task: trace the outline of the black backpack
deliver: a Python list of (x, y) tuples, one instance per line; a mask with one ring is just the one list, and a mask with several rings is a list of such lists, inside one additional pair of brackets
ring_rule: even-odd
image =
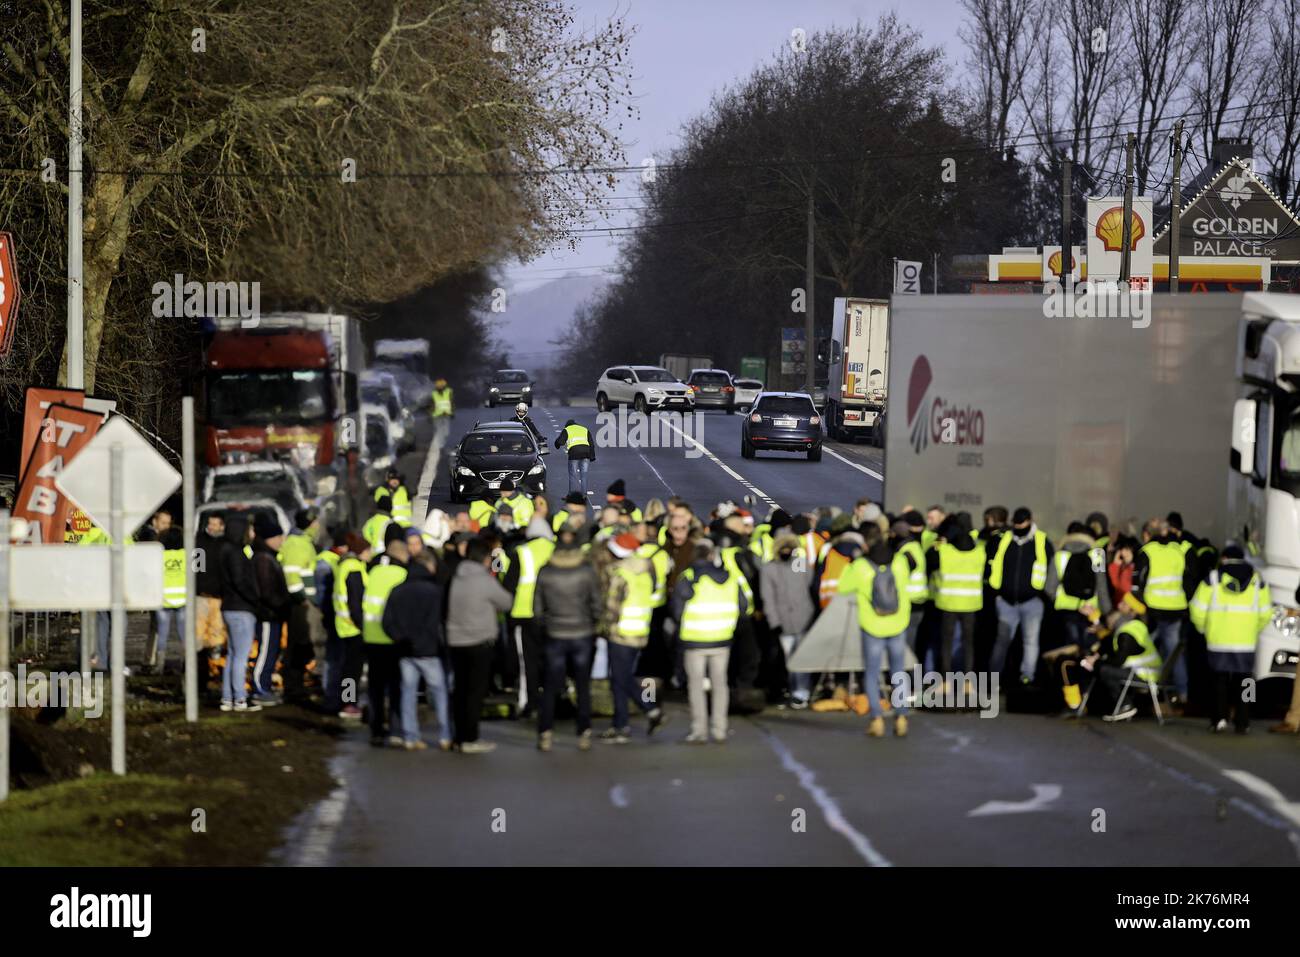
[(871, 590), (871, 603), (874, 610), (879, 615), (886, 616), (898, 613), (900, 602), (897, 583), (891, 567), (887, 565), (876, 565)]
[(1092, 560), (1089, 552), (1071, 553), (1061, 577), (1061, 585), (1065, 593), (1073, 598), (1084, 600), (1092, 598), (1096, 592), (1096, 573), (1092, 566)]

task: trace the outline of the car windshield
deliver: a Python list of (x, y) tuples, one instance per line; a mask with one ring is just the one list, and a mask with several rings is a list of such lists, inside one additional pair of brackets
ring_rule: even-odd
[(797, 397), (768, 397), (761, 400), (755, 411), (764, 415), (775, 416), (792, 416), (809, 417), (816, 414), (814, 407), (809, 399)]
[(218, 372), (208, 379), (208, 420), (217, 425), (311, 424), (327, 420), (330, 408), (330, 383), (326, 373), (320, 370)]
[(527, 373), (520, 371), (514, 372), (509, 371), (505, 372), (498, 372), (494, 381), (505, 383), (525, 383), (529, 382)]
[(724, 386), (731, 383), (727, 375), (723, 373), (697, 373), (692, 379), (693, 383), (698, 385), (717, 386)]
[(678, 380), (665, 370), (659, 369), (640, 369), (635, 372), (637, 378), (642, 382), (672, 383)]
[(747, 389), (756, 389), (761, 390), (763, 387), (763, 383), (756, 380), (748, 379), (737, 379), (735, 382), (736, 387)]
[(462, 454), (478, 455), (489, 454), (503, 454), (518, 455), (534, 453), (534, 447), (530, 439), (522, 431), (518, 432), (497, 431), (472, 434), (466, 437), (461, 447)]
[(250, 488), (260, 488), (280, 486), (294, 488), (291, 477), (282, 470), (262, 469), (215, 475), (213, 484), (214, 488), (214, 496), (223, 500), (232, 500), (232, 496), (253, 497), (249, 493)]

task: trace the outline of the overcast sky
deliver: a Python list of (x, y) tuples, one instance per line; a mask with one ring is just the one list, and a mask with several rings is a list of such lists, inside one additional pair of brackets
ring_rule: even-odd
[[(605, 21), (622, 10), (635, 31), (630, 45), (633, 93), (640, 111), (639, 120), (624, 127), (628, 165), (639, 165), (648, 157), (662, 157), (679, 145), (681, 124), (705, 110), (714, 92), (750, 74), (754, 68), (770, 59), (798, 27), (810, 35), (828, 27), (849, 25), (859, 20), (872, 25), (883, 13), (894, 10), (902, 21), (920, 30), (930, 44), (944, 47), (950, 67), (959, 67), (965, 55), (956, 32), (963, 16), (958, 0), (910, 0), (902, 4), (863, 0), (573, 0), (583, 24)], [(574, 271), (592, 276), (617, 262), (618, 234), (590, 233), (579, 236), (576, 251), (565, 246), (535, 260), (506, 270), (507, 285), (517, 292)], [(585, 228), (632, 225), (638, 214), (624, 207), (640, 206), (638, 173), (624, 175), (608, 206), (621, 209), (594, 213)]]

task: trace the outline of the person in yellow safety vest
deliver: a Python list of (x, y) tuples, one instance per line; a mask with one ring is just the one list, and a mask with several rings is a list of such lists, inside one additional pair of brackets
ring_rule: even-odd
[(378, 553), (383, 551), (386, 531), (393, 522), (389, 511), (391, 500), (386, 496), (375, 500), (375, 511), (365, 522), (361, 531), (362, 536), (371, 547), (372, 552)]
[(372, 555), (371, 547), (362, 537), (349, 533), (346, 538), (347, 550), (340, 559), (333, 583), (332, 593), (333, 627), (339, 643), (337, 654), (338, 668), (337, 697), (328, 697), (327, 701), (332, 704), (336, 701), (340, 704), (339, 717), (353, 720), (361, 718), (358, 695), (364, 662), (362, 634), (364, 619), (364, 597), (367, 579), (367, 565)]
[(368, 669), (368, 691), (372, 745), (383, 747), (386, 735), (389, 746), (405, 747), (400, 714), (400, 655), (395, 643), (384, 631), (382, 625), (384, 607), (392, 590), (406, 578), (409, 555), (403, 530), (394, 523), (385, 531), (384, 552), (372, 559), (367, 567), (362, 605), (363, 611), (362, 637)]
[(617, 560), (610, 570), (606, 599), (605, 619), (608, 624), (607, 645), (614, 714), (611, 727), (600, 735), (601, 739), (614, 744), (628, 743), (630, 732), (628, 700), (632, 698), (648, 720), (648, 734), (653, 734), (665, 722), (665, 715), (658, 703), (653, 682), (638, 683), (636, 676), (638, 660), (649, 640), (656, 596), (662, 581), (651, 558), (641, 553), (642, 543), (633, 533), (625, 532), (608, 540), (607, 548)]
[(938, 505), (931, 505), (925, 515), (925, 528), (922, 532), (920, 538), (923, 550), (928, 553), (937, 543), (940, 536), (940, 530), (949, 517), (945, 511)]
[(810, 519), (805, 515), (796, 515), (791, 522), (790, 529), (799, 541), (804, 556), (811, 568), (815, 568), (824, 539), (814, 531)]
[(544, 636), (534, 614), (534, 599), (538, 574), (550, 559), (555, 547), (555, 536), (543, 518), (533, 517), (526, 529), (526, 540), (514, 547), (501, 583), (514, 597), (509, 616), (510, 635), (522, 675), (519, 684), (519, 717), (527, 718), (536, 712), (541, 700), (544, 676), (543, 669)]
[(1273, 610), (1270, 588), (1246, 560), (1244, 550), (1234, 542), (1224, 549), (1217, 569), (1211, 572), (1198, 586), (1189, 605), (1190, 620), (1194, 627), (1205, 636), (1207, 653), (1215, 687), (1211, 724), (1215, 732), (1226, 730), (1230, 711), (1235, 709), (1234, 722), (1236, 733), (1247, 733), (1250, 721), (1248, 696), (1242, 692), (1254, 672), (1254, 659), (1260, 631), (1270, 621)]
[(849, 567), (862, 553), (866, 546), (866, 542), (860, 533), (850, 530), (845, 530), (838, 533), (835, 538), (824, 547), (815, 569), (815, 587), (819, 605), (823, 609), (828, 606), (832, 598), (837, 592), (842, 577)]
[[(111, 640), (111, 622), (110, 613), (106, 611), (96, 612), (95, 622), (96, 666), (107, 671)], [(81, 536), (78, 545), (113, 545), (112, 539), (102, 527), (92, 524), (85, 534)], [(133, 535), (128, 534), (125, 540), (126, 545), (134, 544), (135, 540)]]
[(158, 536), (163, 546), (163, 607), (155, 612), (156, 632), (155, 660), (159, 669), (166, 671), (166, 652), (173, 624), (179, 639), (184, 640), (186, 592), (186, 560), (182, 530), (172, 525)]
[[(1145, 606), (1130, 594), (1119, 609), (1112, 611), (1106, 620), (1109, 631), (1099, 644), (1097, 650), (1080, 663), (1084, 670), (1093, 672), (1094, 678), (1089, 698), (1106, 721), (1127, 721), (1136, 716), (1138, 708), (1121, 699), (1126, 684), (1134, 679), (1143, 682), (1160, 680), (1164, 663), (1144, 619)], [(1076, 708), (1077, 687), (1072, 695), (1067, 685), (1067, 702)]]
[(1079, 522), (1070, 522), (1067, 533), (1052, 557), (1052, 566), (1049, 572), (1046, 592), (1053, 596), (1053, 606), (1065, 631), (1066, 643), (1083, 646), (1090, 626), (1107, 616), (1112, 609), (1105, 551), (1092, 536), (1090, 526)]
[(649, 651), (643, 655), (640, 665), (645, 673), (657, 675), (666, 679), (670, 678), (673, 670), (663, 630), (663, 624), (667, 614), (668, 594), (668, 582), (673, 570), (673, 562), (669, 549), (653, 541), (645, 541), (639, 547), (637, 553), (651, 562), (655, 583), (651, 599), (652, 614), (649, 638), (647, 644)]
[(432, 417), (434, 429), (433, 443), (435, 447), (442, 447), (447, 440), (454, 411), (453, 392), (444, 378), (440, 377), (435, 381), (432, 396)]
[(1088, 514), (1085, 523), (1094, 540), (1095, 547), (1101, 548), (1109, 560), (1111, 539), (1108, 518), (1104, 513), (1098, 511)]
[(606, 504), (618, 506), (620, 510), (629, 516), (631, 524), (639, 523), (643, 518), (642, 513), (636, 503), (626, 497), (626, 488), (624, 480), (619, 478), (607, 488), (606, 497)]
[[(1026, 685), (1033, 682), (1039, 661), (1040, 636), (1045, 607), (1045, 595), (1053, 591), (1048, 582), (1054, 550), (1045, 533), (1038, 529), (1029, 508), (1022, 506), (1014, 510), (1011, 528), (1003, 532), (988, 564), (988, 583), (995, 596), (998, 624), (997, 638), (990, 659), (990, 671), (999, 674), (1003, 671), (1010, 646), (1018, 630), (1022, 640), (1020, 683)], [(966, 642), (966, 633), (963, 629), (963, 646)]]
[(389, 498), (389, 513), (393, 521), (404, 527), (409, 527), (412, 523), (412, 505), (410, 496), (400, 472), (391, 468), (387, 472), (384, 484), (375, 489), (374, 500), (377, 504), (383, 498)]
[(1194, 563), (1189, 565), (1187, 558), (1188, 544), (1171, 535), (1167, 521), (1153, 518), (1145, 523), (1142, 535), (1144, 543), (1134, 560), (1133, 593), (1148, 609), (1147, 620), (1164, 660), (1173, 659), (1173, 679), (1179, 701), (1186, 701), (1188, 685), (1184, 637), (1182, 631), (1187, 618), (1187, 595), (1195, 589)]
[(278, 554), (292, 602), (288, 622), (288, 657), (283, 671), (284, 687), (287, 698), (305, 699), (307, 666), (317, 655), (317, 647), (321, 652), (322, 664), (325, 639), (316, 597), (317, 536), (320, 529), (316, 508), (309, 507), (296, 511), (294, 518), (294, 527), (285, 538)]
[[(694, 562), (682, 572), (671, 595), (669, 623), (683, 651), (691, 716), (691, 729), (684, 741), (691, 744), (706, 744), (711, 734), (716, 743), (726, 743), (728, 731), (727, 712), (729, 703), (728, 670), (731, 643), (739, 622), (749, 613), (748, 602), (739, 582), (743, 576), (725, 566), (712, 541), (702, 540), (696, 543)], [(706, 670), (712, 697), (712, 711), (706, 709)]]
[(565, 448), (568, 455), (568, 493), (580, 492), (585, 499), (587, 495), (587, 475), (589, 466), (595, 459), (595, 447), (589, 430), (570, 417), (553, 443), (556, 449)]
[[(976, 613), (983, 607), (983, 583), (986, 551), (969, 537), (969, 530), (954, 518), (949, 518), (941, 528), (938, 541), (927, 557), (927, 571), (931, 580), (931, 592), (935, 606), (941, 613), (940, 669), (946, 675), (951, 675), (954, 639), (960, 627), (964, 674), (973, 674), (975, 622)], [(974, 682), (968, 677), (968, 686)]]
[(551, 521), (552, 532), (557, 533), (562, 525), (572, 517), (577, 516), (585, 519), (588, 512), (588, 502), (580, 493), (574, 492), (565, 496), (563, 508), (557, 510)]
[(518, 489), (515, 483), (507, 478), (501, 481), (498, 500), (494, 503), (494, 511), (499, 515), (509, 515), (514, 527), (518, 529), (525, 529), (535, 513), (535, 506), (531, 497)]
[[(924, 525), (920, 514), (913, 511), (905, 513), (891, 527), (894, 550), (903, 557), (908, 566), (906, 588), (910, 607), (909, 622), (905, 637), (908, 648), (917, 655), (917, 641), (925, 606), (930, 601), (930, 593), (926, 557), (918, 537)], [(913, 518), (917, 521), (915, 526), (909, 523)]]
[[(907, 558), (901, 553), (893, 553), (875, 526), (867, 526), (864, 554), (854, 559), (849, 570), (839, 579), (838, 592), (855, 596), (864, 664), (864, 680), (869, 709), (868, 736), (883, 737), (885, 732), (882, 709), (880, 680), (884, 655), (888, 656), (889, 673), (905, 672), (906, 636), (911, 616), (908, 585), (912, 572)], [(899, 738), (907, 735), (908, 725), (906, 714), (907, 681), (905, 676), (899, 693), (891, 694), (891, 705), (895, 718), (895, 733)]]

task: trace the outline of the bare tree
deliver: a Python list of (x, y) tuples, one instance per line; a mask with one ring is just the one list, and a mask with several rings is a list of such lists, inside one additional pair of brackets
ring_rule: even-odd
[(1167, 139), (1164, 123), (1176, 109), (1175, 101), (1182, 91), (1182, 84), (1193, 54), (1192, 0), (1124, 0), (1133, 51), (1130, 61), (1133, 73), (1131, 101), (1136, 101), (1136, 121), (1132, 128), (1136, 139), (1134, 166), (1138, 193), (1143, 194), (1164, 184), (1155, 183), (1152, 168), (1154, 160), (1161, 152)]
[(1120, 0), (1066, 0), (1067, 14), (1062, 29), (1063, 52), (1068, 55), (1068, 76), (1060, 85), (1061, 93), (1069, 97), (1061, 116), (1071, 124), (1068, 134), (1071, 153), (1075, 160), (1096, 182), (1103, 179), (1104, 165), (1116, 150), (1120, 135), (1118, 108), (1115, 97), (1122, 87), (1122, 71), (1118, 68), (1128, 50)]
[(974, 75), (977, 108), (984, 125), (984, 141), (1001, 153), (1016, 136), (1010, 131), (1012, 111), (1022, 100), (1027, 73), (1043, 38), (1045, 6), (1038, 0), (961, 0), (969, 18), (958, 32), (968, 49), (968, 63)]
[(1214, 142), (1223, 135), (1247, 133), (1254, 125), (1255, 117), (1249, 97), (1257, 56), (1255, 44), (1258, 23), (1263, 15), (1260, 0), (1206, 0), (1202, 6), (1196, 45), (1200, 53), (1190, 82), (1203, 156), (1208, 162)]
[(1297, 154), (1300, 150), (1300, 0), (1274, 0), (1268, 18), (1270, 28), (1269, 57), (1264, 74), (1268, 80), (1261, 84), (1274, 99), (1265, 113), (1273, 118), (1265, 125), (1264, 143), (1269, 160), (1268, 177), (1272, 187), (1282, 201), (1294, 206), (1300, 198), (1300, 185), (1295, 182), (1297, 174)]

